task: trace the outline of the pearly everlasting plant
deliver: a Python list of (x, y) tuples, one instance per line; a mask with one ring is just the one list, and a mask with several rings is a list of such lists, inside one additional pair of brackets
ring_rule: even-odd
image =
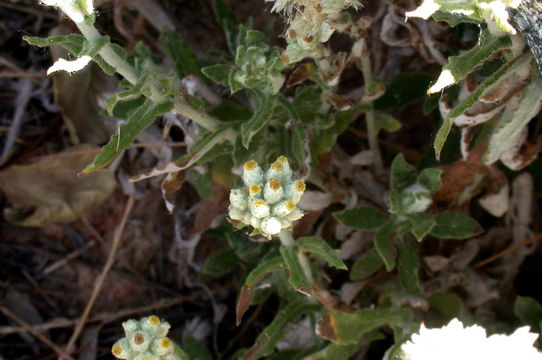
[(288, 160), (285, 156), (280, 156), (266, 171), (262, 170), (255, 160), (250, 160), (244, 164), (242, 177), (245, 187), (231, 189), (230, 196), (229, 217), (237, 227), (250, 226), (254, 228), (253, 234), (262, 234), (269, 239), (273, 236), (277, 235), (283, 230), (292, 230), (293, 222), (303, 217), (303, 212), (296, 206), (305, 190), (305, 184), (303, 180), (294, 180)]

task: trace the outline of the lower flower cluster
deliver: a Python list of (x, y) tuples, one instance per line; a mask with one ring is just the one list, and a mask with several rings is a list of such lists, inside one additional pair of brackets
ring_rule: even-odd
[(142, 319), (139, 321), (132, 319), (122, 323), (125, 332), (125, 336), (117, 341), (112, 348), (112, 353), (116, 358), (126, 360), (166, 360), (173, 353), (175, 346), (171, 340), (166, 336), (170, 327), (169, 323), (160, 321), (158, 317), (153, 315)]

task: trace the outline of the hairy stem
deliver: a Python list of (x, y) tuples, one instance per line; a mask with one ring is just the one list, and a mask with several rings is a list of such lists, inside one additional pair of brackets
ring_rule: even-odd
[[(314, 279), (309, 261), (301, 249), (300, 249), (297, 255), (305, 276), (311, 284), (314, 282)], [(279, 238), (283, 246), (290, 248), (294, 246), (295, 242), (291, 231), (287, 230), (282, 230), (279, 234)]]
[[(202, 127), (212, 131), (217, 129), (221, 122), (210, 116), (195, 109), (180, 97), (174, 99), (174, 110), (176, 113), (191, 119)], [(136, 83), (138, 79), (137, 73), (133, 67), (115, 52), (111, 45), (107, 44), (100, 49), (99, 54), (103, 60), (116, 69), (116, 71), (132, 84)], [(96, 29), (93, 24), (89, 24), (85, 21), (77, 21), (72, 18), (78, 28), (84, 37), (92, 44), (97, 42), (102, 36)], [(154, 84), (149, 84), (151, 89), (151, 94), (149, 98), (153, 101), (158, 103), (167, 101), (167, 99)], [(62, 6), (59, 7), (63, 10)]]
[[(375, 116), (371, 100), (371, 109), (366, 112), (367, 133), (370, 149), (374, 155), (374, 166), (377, 173), (381, 174), (383, 171), (383, 164), (378, 143), (378, 134), (376, 129)], [(358, 65), (361, 69), (365, 83), (365, 92), (367, 93), (372, 90), (374, 83), (370, 55), (366, 45), (365, 40), (363, 40), (360, 62)]]

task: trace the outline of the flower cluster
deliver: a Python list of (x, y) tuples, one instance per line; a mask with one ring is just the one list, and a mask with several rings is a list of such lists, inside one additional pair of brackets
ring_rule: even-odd
[(334, 31), (331, 24), (336, 16), (343, 10), (351, 6), (357, 8), (360, 4), (359, 0), (322, 0), (318, 1), (310, 0), (265, 0), (274, 2), (272, 11), (285, 11), (289, 18), (289, 26), (285, 34), (285, 38), (288, 45), (281, 57), (285, 63), (295, 63), (307, 57), (318, 59), (323, 57), (324, 53), (322, 43), (328, 41)]
[(542, 360), (542, 355), (533, 345), (538, 335), (530, 332), (528, 327), (519, 328), (511, 335), (496, 334), (487, 337), (485, 329), (477, 325), (466, 327), (457, 319), (453, 319), (449, 324), (441, 328), (428, 329), (422, 324), (419, 334), (414, 334), (411, 340), (402, 345), (400, 357), (404, 360), (430, 360), (437, 359), (444, 360), (451, 359), (476, 360), (481, 359), (506, 360), (515, 358), (525, 360)]
[(132, 319), (122, 323), (125, 332), (125, 336), (117, 341), (112, 348), (112, 353), (117, 359), (132, 360), (166, 360), (174, 352), (175, 346), (171, 340), (166, 336), (170, 327), (169, 323), (160, 321), (161, 320), (155, 315), (143, 318), (139, 321)]
[(305, 181), (292, 179), (292, 171), (286, 157), (281, 156), (264, 172), (259, 166), (256, 161), (252, 160), (244, 163), (243, 180), (245, 187), (230, 190), (230, 198), (229, 217), (241, 226), (250, 225), (255, 229), (255, 233), (260, 233), (270, 239), (273, 235), (277, 235), (282, 229), (288, 229), (292, 227), (292, 222), (301, 218), (304, 214), (296, 205), (300, 200), (305, 190)]

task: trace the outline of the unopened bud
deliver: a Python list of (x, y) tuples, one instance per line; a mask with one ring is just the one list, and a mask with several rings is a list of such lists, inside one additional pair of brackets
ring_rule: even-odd
[(282, 182), (287, 182), (288, 178), (281, 162), (277, 161), (274, 161), (269, 168), (266, 173), (266, 178), (267, 180), (272, 179), (276, 179)]
[(258, 166), (257, 161), (251, 160), (244, 164), (243, 171), (244, 169), (243, 176), (243, 180), (246, 186), (249, 186), (255, 184), (259, 184), (263, 182), (263, 173), (262, 169)]
[(129, 342), (132, 350), (136, 352), (142, 352), (147, 350), (150, 344), (150, 336), (141, 331), (135, 331), (129, 338)]
[(133, 318), (122, 323), (122, 326), (127, 336), (139, 329), (138, 322), (135, 320)]
[(155, 334), (159, 331), (161, 322), (159, 318), (157, 316), (153, 315), (142, 319), (141, 324), (141, 329), (145, 331), (150, 333)]
[(261, 224), (261, 220), (260, 218), (252, 217), (250, 220), (250, 225), (256, 229), (258, 229), (259, 228)]
[(287, 215), (293, 211), (296, 207), (296, 206), (292, 201), (286, 200), (287, 201), (283, 201), (277, 205), (273, 208), (273, 214), (277, 216), (282, 217)]
[(306, 188), (305, 182), (302, 180), (296, 180), (288, 185), (286, 189), (286, 198), (296, 204), (299, 202)]
[(264, 198), (269, 204), (273, 204), (281, 200), (283, 197), (284, 192), (283, 189), (281, 182), (276, 179), (273, 178), (269, 179), (264, 188)]
[(229, 217), (233, 220), (240, 220), (243, 218), (245, 211), (239, 209), (231, 205), (229, 207)]
[(254, 185), (249, 186), (249, 194), (250, 198), (255, 198), (260, 197), (262, 193), (262, 189), (260, 185), (256, 184), (252, 184)]
[(112, 349), (112, 353), (116, 358), (125, 360), (130, 358), (131, 356), (132, 358), (132, 352), (129, 344), (127, 339), (125, 338), (121, 338), (113, 345)]
[(257, 200), (252, 202), (251, 207), (251, 212), (253, 216), (259, 218), (263, 218), (269, 216), (270, 212), (270, 209), (268, 204), (264, 201), (260, 200)]
[(285, 174), (288, 178), (291, 178), (292, 174), (292, 171), (287, 158), (284, 156), (279, 156), (276, 161), (280, 163), (282, 166), (284, 170)]
[(163, 338), (158, 338), (154, 340), (151, 347), (154, 354), (161, 356), (171, 353), (174, 347), (172, 342), (169, 338), (165, 337), (161, 337)]
[(230, 191), (230, 195), (229, 197), (231, 205), (241, 210), (242, 210), (246, 209), (248, 205), (248, 201), (246, 191), (244, 188), (239, 188), (237, 189), (233, 189)]
[(403, 208), (405, 212), (410, 214), (424, 212), (429, 208), (432, 202), (432, 197), (431, 193), (425, 186), (418, 184), (413, 184), (403, 190), (402, 195), (402, 202)]

